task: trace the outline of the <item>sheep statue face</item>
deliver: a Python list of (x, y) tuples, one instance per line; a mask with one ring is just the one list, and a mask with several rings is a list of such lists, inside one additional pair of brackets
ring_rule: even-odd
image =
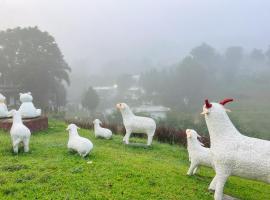
[(186, 131), (186, 135), (188, 139), (197, 140), (198, 136), (200, 138), (201, 137), (197, 132), (192, 129), (187, 129)]
[(203, 112), (200, 114), (208, 116), (213, 115), (226, 114), (226, 112), (231, 112), (230, 110), (225, 108), (224, 106), (225, 104), (230, 102), (234, 100), (232, 99), (226, 99), (218, 103), (209, 103), (209, 101), (207, 100), (205, 100), (205, 105), (203, 107)]
[(117, 105), (116, 103), (116, 108), (120, 110), (120, 111), (124, 111), (128, 109), (126, 108), (129, 108), (127, 104), (125, 103), (118, 103)]
[(19, 110), (21, 113), (23, 118), (30, 118), (39, 117), (41, 114), (41, 109), (36, 109), (32, 101), (33, 101), (33, 96), (32, 98), (31, 92), (27, 92), (29, 93), (20, 93), (20, 97), (21, 105), (19, 109)]
[(93, 124), (102, 124), (102, 123), (99, 119), (95, 119), (93, 122)]
[(0, 93), (0, 118), (3, 118), (10, 117), (10, 115), (8, 111), (7, 107), (5, 103), (6, 97)]
[(79, 129), (80, 129), (77, 125), (73, 124), (69, 124), (67, 128), (65, 129), (68, 131), (73, 131)]

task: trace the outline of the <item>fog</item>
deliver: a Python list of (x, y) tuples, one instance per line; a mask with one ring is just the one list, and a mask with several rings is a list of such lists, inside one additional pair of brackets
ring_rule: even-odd
[[(32, 92), (35, 104), (48, 114), (53, 114), (62, 119), (92, 119), (97, 117), (111, 123), (119, 123), (120, 119), (114, 105), (119, 102), (125, 102), (134, 110), (146, 116), (152, 116), (159, 124), (182, 129), (193, 127), (205, 133), (206, 126), (199, 114), (206, 98), (218, 101), (226, 97), (233, 97), (237, 101), (233, 106), (237, 112), (231, 116), (247, 134), (269, 139), (269, 126), (270, 110), (269, 104), (270, 66), (270, 28), (269, 24), (270, 14), (270, 1), (266, 0), (257, 1), (251, 0), (226, 0), (220, 1), (210, 0), (92, 0), (0, 0), (0, 93), (6, 96), (6, 103), (9, 109), (16, 108), (20, 105), (19, 92)], [(262, 134), (257, 133), (258, 128)]]
[(244, 0), (228, 0), (224, 1), (206, 0), (202, 1), (190, 0), (139, 0), (133, 1), (129, 0), (58, 0), (54, 1), (42, 0), (0, 0), (0, 29), (4, 30), (8, 28), (31, 26), (38, 26), (42, 31), (47, 31), (54, 36), (69, 65), (74, 68), (83, 62), (90, 73), (100, 73), (102, 68), (110, 63), (123, 61), (127, 63), (137, 63), (145, 60), (153, 66), (166, 66), (176, 62), (183, 57), (195, 46), (205, 42), (222, 51), (227, 47), (233, 45), (242, 46), (248, 49), (255, 48), (266, 49), (269, 43), (270, 27), (267, 23), (270, 18), (270, 2), (266, 0), (262, 1)]

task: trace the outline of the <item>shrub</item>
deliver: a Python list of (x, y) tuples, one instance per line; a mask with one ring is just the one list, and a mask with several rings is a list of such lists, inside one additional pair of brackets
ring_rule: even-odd
[[(181, 145), (186, 146), (187, 142), (186, 137), (185, 130), (173, 128), (168, 127), (161, 124), (162, 125), (157, 126), (157, 128), (155, 134), (155, 138), (157, 141), (172, 144), (177, 144)], [(118, 134), (123, 135), (125, 134), (125, 129), (123, 125), (121, 124), (119, 125), (114, 123), (112, 124), (107, 123), (103, 123), (102, 127), (110, 129), (114, 134)], [(66, 119), (66, 123), (73, 123), (77, 125), (82, 128), (89, 129), (93, 129), (93, 123), (82, 119)], [(209, 137), (207, 137), (203, 136), (200, 140), (206, 147), (210, 147), (210, 141)], [(139, 134), (135, 134), (135, 136), (139, 137), (143, 137), (146, 135)]]

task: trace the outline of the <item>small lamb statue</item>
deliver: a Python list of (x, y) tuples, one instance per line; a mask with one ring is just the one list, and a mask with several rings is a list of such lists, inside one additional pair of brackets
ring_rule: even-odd
[(245, 178), (263, 181), (263, 182), (270, 183), (270, 141), (248, 137), (240, 133), (235, 127), (229, 118), (226, 112), (228, 110), (224, 107), (226, 103), (233, 101), (233, 99), (225, 99), (218, 103), (211, 103), (206, 99), (202, 114), (205, 116), (206, 123), (210, 134), (211, 147), (210, 149), (216, 174), (209, 187), (209, 189), (215, 191), (215, 200), (222, 200), (224, 186), (229, 176), (233, 175)]
[(0, 118), (5, 118), (10, 117), (10, 114), (5, 103), (6, 97), (0, 93)]
[(28, 152), (29, 150), (29, 145), (31, 133), (29, 129), (24, 125), (22, 121), (22, 117), (20, 112), (15, 110), (13, 110), (10, 112), (13, 117), (13, 121), (12, 126), (10, 132), (11, 137), (13, 146), (13, 150), (16, 154), (18, 153), (19, 145), (22, 142), (24, 146), (24, 152)]
[(112, 135), (112, 131), (108, 129), (102, 127), (99, 125), (103, 123), (98, 119), (95, 119), (93, 122), (94, 125), (94, 129), (95, 137), (98, 137), (107, 139), (111, 139)]
[(32, 118), (39, 117), (41, 114), (41, 109), (36, 109), (32, 101), (33, 101), (33, 96), (32, 98), (31, 92), (27, 92), (29, 93), (20, 93), (20, 97), (21, 105), (19, 109), (19, 110), (21, 113), (23, 118)]
[(198, 137), (201, 137), (196, 131), (191, 129), (187, 129), (186, 131), (187, 139), (187, 146), (189, 157), (189, 159), (191, 163), (190, 167), (187, 173), (187, 175), (194, 175), (196, 172), (199, 166), (204, 166), (211, 167), (213, 166), (211, 156), (210, 149), (205, 147), (204, 146), (198, 139)]
[(93, 144), (92, 143), (89, 139), (79, 136), (77, 129), (80, 129), (74, 124), (69, 124), (66, 130), (69, 131), (69, 138), (68, 143), (67, 145), (68, 149), (73, 150), (79, 153), (80, 156), (84, 157), (88, 155), (93, 148)]
[(131, 133), (146, 133), (148, 136), (147, 144), (149, 147), (152, 143), (153, 137), (155, 133), (156, 128), (156, 124), (154, 120), (152, 118), (144, 117), (137, 116), (133, 114), (133, 113), (127, 104), (123, 103), (118, 103), (116, 106), (120, 111), (122, 115), (124, 125), (126, 130), (126, 134), (123, 139), (123, 142), (124, 140), (125, 144), (129, 144), (129, 140)]

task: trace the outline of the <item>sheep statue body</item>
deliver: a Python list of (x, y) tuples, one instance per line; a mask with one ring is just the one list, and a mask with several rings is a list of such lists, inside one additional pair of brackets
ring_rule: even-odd
[(32, 101), (33, 101), (33, 96), (32, 98), (31, 92), (27, 92), (29, 93), (20, 93), (20, 97), (21, 105), (19, 109), (19, 110), (21, 113), (23, 118), (32, 118), (39, 117), (41, 114), (41, 109), (36, 109)]
[(68, 149), (76, 151), (80, 156), (84, 157), (88, 155), (93, 148), (93, 144), (92, 143), (89, 139), (79, 136), (77, 129), (80, 129), (74, 124), (69, 124), (66, 130), (69, 131), (69, 138), (68, 143), (67, 145)]
[(10, 132), (11, 137), (12, 141), (13, 149), (14, 153), (18, 154), (19, 144), (22, 142), (24, 146), (24, 152), (28, 152), (29, 150), (29, 145), (31, 133), (29, 129), (24, 125), (22, 121), (22, 117), (20, 112), (15, 110), (13, 110), (9, 113), (11, 113), (13, 117), (13, 121), (12, 126)]
[(154, 120), (152, 118), (144, 117), (137, 116), (133, 114), (133, 113), (127, 104), (123, 103), (118, 103), (116, 106), (120, 111), (122, 115), (123, 121), (124, 127), (125, 125), (126, 133), (123, 139), (123, 141), (126, 143), (124, 144), (129, 144), (129, 140), (131, 133), (146, 133), (148, 136), (147, 144), (149, 147), (152, 143), (153, 137), (155, 133), (156, 128), (156, 124)]
[(4, 96), (0, 93), (0, 118), (5, 118), (10, 117), (10, 114), (5, 103), (6, 97)]
[(213, 165), (211, 156), (210, 149), (205, 147), (204, 146), (198, 139), (198, 137), (201, 137), (196, 131), (191, 129), (187, 129), (186, 131), (187, 139), (187, 146), (189, 157), (190, 163), (191, 161), (190, 167), (187, 173), (189, 175), (194, 175), (196, 172), (199, 166), (203, 166), (212, 167)]
[(107, 139), (111, 139), (112, 135), (112, 131), (108, 129), (102, 127), (99, 125), (103, 123), (98, 119), (96, 119), (93, 121), (94, 127), (94, 131), (95, 137), (98, 137)]
[(215, 200), (221, 200), (223, 197), (223, 193), (224, 185), (229, 176), (233, 175), (245, 178), (257, 180), (270, 183), (270, 141), (244, 136), (237, 130), (230, 120), (226, 112), (224, 105), (229, 102), (234, 100), (230, 99), (226, 99), (218, 103), (210, 103), (206, 99), (202, 114), (205, 115), (206, 123), (209, 131), (211, 143), (211, 147), (210, 149), (216, 174), (209, 187), (210, 190), (215, 190)]

